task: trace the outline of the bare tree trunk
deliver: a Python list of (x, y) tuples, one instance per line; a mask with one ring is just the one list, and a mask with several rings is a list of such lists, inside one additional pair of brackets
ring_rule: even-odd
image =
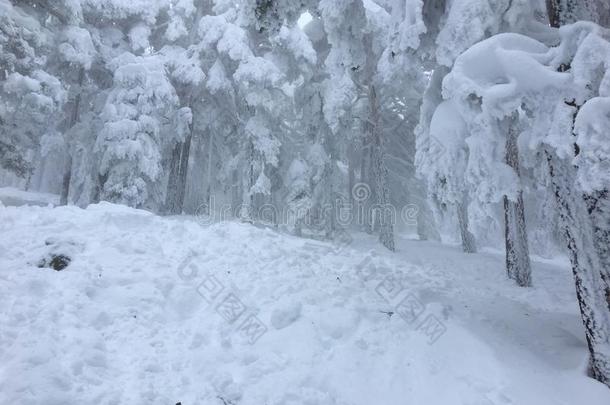
[[(519, 191), (515, 202), (507, 197), (509, 196), (504, 196), (505, 230), (506, 260), (506, 265), (508, 277), (515, 280), (519, 286), (526, 287), (531, 286), (531, 266), (530, 262), (522, 192), (523, 191)], [(506, 153), (505, 158), (506, 164), (512, 168), (519, 178), (519, 159), (517, 141), (517, 137), (514, 118), (509, 118), (506, 145)]]
[[(68, 203), (72, 173), (72, 154), (70, 150), (70, 145), (67, 145), (67, 156), (62, 183), (62, 188), (60, 196), (60, 205), (67, 205)], [(84, 81), (85, 69), (81, 67), (79, 72), (78, 81), (78, 91), (75, 97), (74, 105), (71, 114), (68, 129), (72, 129), (78, 120), (80, 107), (83, 81)]]
[(468, 214), (468, 208), (467, 201), (463, 201), (456, 205), (458, 221), (459, 225), (462, 243), (462, 248), (465, 253), (477, 253), (476, 242), (473, 234), (469, 231)]

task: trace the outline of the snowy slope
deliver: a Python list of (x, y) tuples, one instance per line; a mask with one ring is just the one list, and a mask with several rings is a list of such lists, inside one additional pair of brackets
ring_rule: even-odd
[[(501, 254), (464, 255), (457, 248), (399, 238), (395, 255), (385, 251), (367, 236), (359, 236), (348, 249), (283, 235), (270, 230), (233, 222), (204, 226), (191, 217), (162, 218), (143, 211), (102, 203), (87, 208), (0, 207), (0, 404), (169, 404), (310, 405), (503, 404), (610, 404), (610, 390), (584, 375), (586, 350), (568, 266), (561, 264), (534, 262), (534, 288), (521, 290), (505, 279)], [(72, 257), (70, 265), (60, 272), (36, 266), (54, 253)], [(244, 321), (260, 320), (260, 329), (244, 329)], [(420, 327), (425, 320), (437, 320), (436, 328)]]

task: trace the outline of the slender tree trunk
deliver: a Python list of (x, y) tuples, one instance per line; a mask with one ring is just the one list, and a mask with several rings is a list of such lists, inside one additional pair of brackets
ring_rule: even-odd
[[(208, 210), (212, 210), (213, 207), (210, 206), (212, 198), (212, 194), (213, 172), (212, 174), (213, 166), (213, 158), (214, 136), (214, 132), (210, 130), (208, 138), (208, 153), (207, 162), (206, 185), (206, 202)], [(210, 213), (208, 211), (208, 216)]]
[(331, 148), (330, 159), (331, 164), (328, 166), (326, 182), (326, 191), (329, 201), (328, 205), (331, 208), (325, 212), (325, 220), (324, 224), (325, 228), (325, 238), (332, 239), (336, 237), (337, 225), (337, 216), (338, 202), (335, 194), (333, 181), (334, 175), (334, 169), (336, 166), (336, 157), (334, 153), (334, 148)]
[[(191, 146), (194, 129), (194, 122), (193, 119), (189, 125), (189, 132), (183, 141), (177, 143), (172, 151), (168, 178), (168, 182), (166, 194), (165, 209), (166, 213), (171, 214), (181, 214), (183, 210), (188, 171), (188, 166)], [(192, 101), (189, 101), (188, 106), (192, 109)]]
[[(70, 150), (70, 144), (67, 147), (67, 156), (62, 183), (62, 188), (60, 196), (60, 205), (67, 205), (68, 203), (72, 173), (72, 154)], [(68, 129), (72, 129), (77, 122), (79, 117), (79, 112), (81, 100), (82, 86), (85, 74), (85, 69), (81, 67), (79, 71), (78, 82), (78, 91), (75, 97), (74, 105), (72, 109)]]
[[(525, 219), (522, 191), (519, 191), (515, 202), (507, 197), (509, 196), (504, 196), (505, 230), (506, 262), (507, 273), (509, 278), (514, 279), (519, 286), (527, 287), (531, 285), (531, 266), (529, 256), (528, 243)], [(517, 136), (514, 119), (510, 117), (507, 131), (505, 160), (507, 165), (511, 167), (519, 178), (519, 159), (517, 141)]]
[(36, 179), (36, 190), (41, 190), (44, 179), (44, 177), (46, 170), (47, 164), (47, 160), (48, 160), (46, 156), (41, 156), (41, 163), (38, 175)]
[(178, 180), (178, 193), (176, 198), (176, 202), (178, 213), (181, 213), (183, 210), (184, 202), (186, 191), (186, 187), (191, 144), (192, 142), (192, 130), (187, 136), (182, 146), (180, 162), (180, 170)]
[(178, 214), (182, 213), (183, 206), (186, 187), (186, 180), (188, 169), (188, 162), (192, 135), (192, 131), (184, 141), (176, 144), (172, 152), (169, 171), (168, 182), (166, 197), (165, 211), (169, 214)]
[(371, 154), (370, 150), (372, 147), (368, 138), (368, 134), (366, 134), (363, 144), (360, 165), (360, 187), (364, 187), (366, 185), (368, 191), (364, 194), (359, 194), (359, 190), (355, 186), (351, 191), (353, 197), (355, 193), (359, 195), (356, 203), (358, 206), (357, 211), (359, 226), (362, 226), (365, 232), (372, 234), (371, 202), (371, 195), (370, 178), (369, 173), (371, 169)]
[(370, 119), (372, 147), (373, 154), (371, 161), (375, 187), (374, 192), (376, 197), (377, 205), (375, 211), (374, 218), (379, 230), (379, 239), (382, 244), (391, 251), (395, 251), (394, 232), (394, 222), (396, 217), (396, 213), (394, 207), (390, 203), (389, 189), (387, 184), (388, 178), (388, 170), (385, 164), (381, 131), (380, 124), (380, 116), (377, 95), (374, 85), (369, 86)]
[(254, 152), (254, 148), (252, 142), (248, 141), (246, 156), (247, 154), (245, 174), (242, 180), (242, 202), (239, 216), (242, 221), (249, 222), (253, 222), (253, 205), (254, 201), (251, 189), (255, 183), (254, 174), (255, 169)]
[(473, 234), (469, 231), (468, 212), (468, 208), (467, 201), (463, 201), (456, 205), (458, 221), (459, 225), (462, 243), (462, 248), (465, 253), (477, 253), (476, 242)]
[(355, 184), (355, 153), (353, 145), (350, 143), (348, 150), (348, 200), (352, 208), (354, 204), (353, 191)]
[(165, 209), (164, 211), (168, 214), (178, 214), (176, 201), (178, 184), (178, 180), (180, 168), (180, 158), (182, 150), (182, 142), (176, 144), (172, 150), (169, 168), (168, 181), (166, 194)]
[(66, 160), (62, 182), (62, 188), (60, 198), (60, 205), (64, 206), (68, 204), (68, 199), (70, 188), (71, 179), (72, 173), (72, 158), (70, 154), (67, 155)]

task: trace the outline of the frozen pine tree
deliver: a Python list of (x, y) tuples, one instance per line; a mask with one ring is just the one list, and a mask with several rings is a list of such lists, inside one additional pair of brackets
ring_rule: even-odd
[(162, 172), (162, 156), (164, 148), (174, 143), (176, 138), (181, 133), (169, 132), (169, 124), (179, 120), (190, 120), (190, 114), (180, 114), (177, 107), (179, 101), (166, 73), (163, 61), (159, 56), (136, 56), (127, 52), (113, 59), (111, 65), (114, 69), (113, 85), (109, 93), (103, 113), (104, 126), (96, 141), (96, 148), (100, 156), (99, 178), (100, 182), (101, 198), (137, 207), (147, 206), (158, 207), (161, 201), (159, 183)]

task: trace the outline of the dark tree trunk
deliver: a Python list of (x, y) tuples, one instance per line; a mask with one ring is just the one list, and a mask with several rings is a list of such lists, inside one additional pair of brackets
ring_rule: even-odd
[(559, 27), (562, 25), (572, 23), (577, 20), (577, 15), (578, 3), (584, 0), (546, 0), (546, 4), (550, 25), (553, 27)]
[(186, 187), (186, 182), (188, 170), (188, 164), (192, 135), (192, 131), (183, 142), (179, 142), (173, 149), (171, 158), (166, 199), (166, 207), (165, 211), (169, 214), (181, 214), (183, 209), (184, 199)]
[[(531, 285), (531, 266), (530, 262), (522, 192), (519, 190), (516, 200), (512, 200), (505, 196), (504, 197), (505, 231), (506, 261), (507, 274), (509, 278), (514, 279), (519, 286), (527, 287)], [(514, 119), (510, 117), (509, 121), (506, 142), (506, 153), (505, 158), (506, 164), (512, 168), (518, 177), (520, 172), (519, 167), (519, 159), (517, 141), (517, 136)]]

